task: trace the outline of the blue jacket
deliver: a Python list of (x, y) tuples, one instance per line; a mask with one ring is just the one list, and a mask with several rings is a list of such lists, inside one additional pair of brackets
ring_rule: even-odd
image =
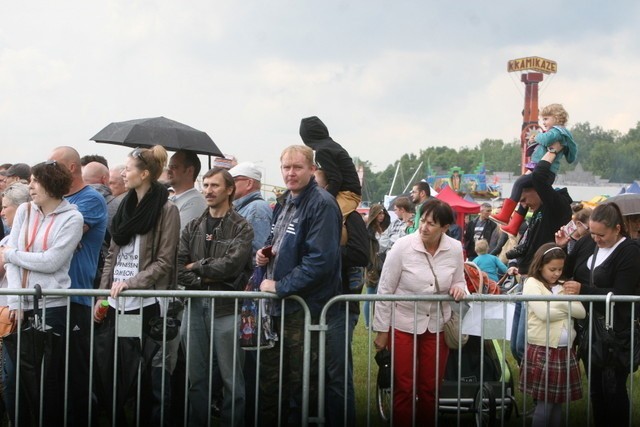
[[(341, 290), (341, 260), (340, 241), (342, 217), (337, 202), (332, 195), (318, 186), (314, 178), (292, 202), (296, 208), (294, 216), (287, 228), (274, 262), (273, 278), (276, 282), (276, 294), (282, 298), (292, 295), (297, 295), (303, 298), (309, 307), (312, 315), (317, 315), (328, 300), (334, 296), (339, 295)], [(279, 198), (273, 213), (272, 229), (285, 205), (284, 201), (289, 197), (289, 190)], [(300, 305), (295, 302), (287, 302), (285, 312), (290, 313), (300, 310)], [(280, 304), (274, 304), (274, 314), (279, 316)], [(271, 233), (268, 242), (270, 243), (274, 237)]]
[(561, 152), (559, 152), (551, 165), (551, 171), (555, 174), (557, 174), (560, 166), (560, 161), (565, 156), (568, 163), (572, 163), (576, 160), (578, 148), (576, 144), (570, 131), (562, 126), (554, 126), (546, 132), (537, 133), (535, 140), (540, 144), (535, 150), (531, 157), (531, 161), (535, 163), (539, 162), (552, 144), (559, 141), (564, 148)]

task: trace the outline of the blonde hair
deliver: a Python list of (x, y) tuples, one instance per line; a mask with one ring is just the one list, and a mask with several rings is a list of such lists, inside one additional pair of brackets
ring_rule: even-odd
[(475, 252), (480, 255), (486, 254), (488, 251), (488, 245), (489, 247), (487, 240), (483, 239), (481, 239), (475, 242)]
[(568, 121), (569, 117), (568, 113), (561, 104), (556, 103), (548, 105), (541, 110), (540, 116), (545, 117), (550, 117), (548, 116), (554, 117), (558, 125), (565, 126)]
[(303, 145), (291, 145), (283, 150), (280, 158), (280, 162), (286, 155), (290, 155), (295, 153), (299, 153), (303, 155), (307, 161), (310, 166), (315, 165), (314, 157), (314, 151), (310, 147)]
[(137, 148), (132, 151), (130, 155), (136, 162), (136, 166), (141, 170), (148, 170), (151, 182), (156, 182), (162, 174), (165, 167), (166, 167), (168, 159), (168, 154), (165, 148), (160, 145), (156, 145), (151, 148)]

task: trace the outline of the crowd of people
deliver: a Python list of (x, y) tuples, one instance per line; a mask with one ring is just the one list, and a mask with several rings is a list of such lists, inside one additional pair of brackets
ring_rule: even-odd
[[(10, 289), (30, 288), (83, 290), (97, 288), (109, 291), (105, 298), (48, 296), (38, 310), (33, 297), (10, 295), (1, 303), (14, 321), (40, 316), (67, 344), (53, 349), (44, 376), (42, 400), (46, 425), (89, 425), (102, 413), (118, 425), (130, 423), (132, 400), (142, 425), (182, 424), (207, 425), (212, 415), (219, 415), (221, 425), (300, 425), (303, 416), (315, 416), (312, 404), (305, 413), (305, 401), (318, 402), (318, 331), (310, 333), (311, 382), (304, 388), (305, 309), (293, 299), (269, 305), (270, 324), (282, 343), (256, 352), (243, 350), (239, 343), (239, 304), (232, 298), (210, 298), (197, 294), (183, 302), (174, 298), (127, 296), (127, 290), (243, 291), (257, 271), (265, 273), (258, 288), (282, 298), (298, 295), (308, 307), (312, 324), (317, 324), (323, 307), (336, 295), (365, 293), (380, 295), (450, 295), (455, 302), (465, 299), (464, 260), (473, 261), (494, 281), (504, 274), (517, 275), (524, 295), (635, 295), (640, 287), (640, 250), (636, 218), (626, 218), (615, 203), (601, 204), (593, 210), (575, 208), (566, 189), (552, 188), (560, 159), (575, 160), (576, 146), (565, 124), (569, 115), (555, 103), (542, 111), (543, 132), (532, 138), (533, 164), (499, 214), (492, 215), (491, 204), (482, 204), (479, 215), (456, 231), (454, 210), (433, 196), (425, 181), (415, 182), (409, 195), (396, 198), (388, 210), (381, 204), (372, 205), (366, 219), (356, 211), (362, 191), (350, 154), (330, 137), (327, 127), (317, 116), (302, 119), (299, 133), (304, 144), (287, 146), (280, 155), (281, 174), (286, 189), (272, 208), (260, 195), (262, 173), (252, 162), (241, 162), (228, 169), (218, 166), (202, 174), (197, 154), (181, 149), (170, 155), (161, 145), (132, 149), (123, 164), (111, 168), (100, 155), (81, 156), (73, 147), (56, 147), (41, 164), (0, 165), (3, 223), (0, 250), (1, 286)], [(452, 302), (377, 301), (363, 304), (364, 326), (373, 331), (375, 351), (390, 350), (393, 354), (393, 425), (435, 425), (437, 391), (442, 382), (449, 353), (443, 331), (453, 312)], [(517, 306), (510, 349), (522, 366), (520, 388), (536, 401), (533, 426), (560, 425), (562, 404), (582, 397), (581, 368), (574, 344), (577, 329), (573, 321), (586, 318), (583, 304), (533, 302)], [(352, 338), (360, 313), (359, 303), (332, 306), (327, 313), (325, 380), (325, 421), (328, 426), (356, 425)], [(593, 366), (589, 377), (595, 425), (628, 423), (629, 399), (625, 385), (630, 370), (619, 366)], [(115, 358), (118, 316), (137, 315), (141, 320), (138, 347), (143, 359), (141, 376), (113, 391), (114, 369), (122, 371), (136, 359)], [(16, 413), (16, 353), (2, 346), (2, 401), (11, 423), (39, 421), (39, 402), (21, 394)], [(177, 321), (179, 332), (165, 339), (152, 336), (153, 321), (170, 315)], [(630, 304), (617, 304), (614, 327), (624, 332), (632, 323)], [(533, 212), (528, 222), (522, 221), (527, 210)], [(595, 304), (594, 311), (604, 313), (604, 306)], [(65, 371), (65, 350), (71, 370)], [(201, 175), (201, 192), (194, 185)], [(68, 384), (68, 397), (61, 392)]]

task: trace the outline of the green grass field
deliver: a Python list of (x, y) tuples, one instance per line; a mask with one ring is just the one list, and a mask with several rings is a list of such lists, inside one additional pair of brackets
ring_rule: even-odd
[[(353, 346), (354, 364), (354, 384), (356, 392), (356, 400), (358, 425), (381, 426), (387, 425), (378, 415), (376, 396), (376, 376), (378, 368), (373, 357), (375, 353), (372, 343), (374, 335), (364, 328), (364, 321), (361, 317), (354, 332)], [(515, 396), (520, 417), (516, 417), (514, 413), (509, 420), (505, 420), (504, 426), (517, 426), (530, 425), (530, 418), (522, 417), (523, 405), (523, 396), (517, 389), (519, 370), (509, 351), (509, 346), (507, 341), (507, 359), (513, 370), (515, 388), (516, 388)], [(587, 405), (587, 385), (586, 376), (583, 376), (583, 400), (572, 402), (569, 409), (570, 425), (587, 425), (588, 410)], [(633, 388), (632, 401), (634, 425), (640, 425), (640, 370), (633, 375)], [(468, 414), (462, 416), (460, 425), (465, 426), (475, 425), (475, 420)], [(457, 425), (454, 413), (441, 420), (441, 425)], [(532, 400), (526, 398), (526, 411), (532, 410)], [(499, 417), (496, 425), (502, 426)], [(366, 393), (369, 385), (369, 393)]]

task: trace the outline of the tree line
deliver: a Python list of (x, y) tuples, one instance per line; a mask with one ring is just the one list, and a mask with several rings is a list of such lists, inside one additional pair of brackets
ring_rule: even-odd
[[(363, 188), (363, 201), (380, 202), (389, 191), (396, 170), (397, 162), (400, 166), (392, 194), (398, 194), (409, 184), (412, 176), (422, 161), (421, 169), (413, 180), (416, 181), (427, 177), (430, 168), (433, 174), (447, 174), (453, 166), (461, 167), (462, 173), (474, 173), (483, 160), (487, 175), (500, 171), (520, 174), (521, 155), (519, 138), (506, 143), (502, 140), (486, 139), (473, 148), (463, 147), (457, 150), (446, 146), (430, 147), (420, 150), (419, 154), (405, 154), (381, 172), (372, 172), (369, 160), (353, 158), (363, 165), (365, 180)], [(570, 165), (563, 161), (559, 173), (571, 172), (579, 162), (584, 169), (611, 181), (619, 183), (628, 183), (640, 178), (640, 122), (625, 134), (615, 130), (604, 130), (600, 126), (592, 127), (588, 122), (577, 124), (570, 128), (578, 148), (578, 160)]]

